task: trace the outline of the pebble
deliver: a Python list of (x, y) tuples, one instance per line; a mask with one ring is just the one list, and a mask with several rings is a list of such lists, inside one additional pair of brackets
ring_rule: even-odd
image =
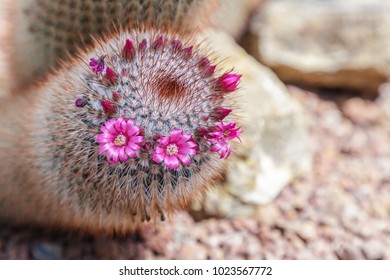
[(190, 242), (184, 245), (178, 250), (177, 255), (175, 258), (181, 260), (198, 260), (207, 259), (207, 255), (208, 251), (205, 247), (205, 246), (198, 243), (192, 242)]
[(382, 243), (378, 240), (370, 239), (363, 244), (363, 252), (366, 258), (366, 259), (373, 260), (378, 260), (383, 259), (385, 252), (385, 248)]
[(33, 245), (31, 249), (31, 253), (34, 259), (41, 260), (58, 260), (62, 258), (62, 253), (63, 249), (61, 244), (53, 242), (41, 242)]

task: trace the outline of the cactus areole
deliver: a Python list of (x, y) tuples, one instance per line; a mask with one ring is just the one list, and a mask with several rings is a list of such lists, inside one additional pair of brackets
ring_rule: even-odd
[[(209, 184), (221, 171), (225, 160), (232, 152), (231, 142), (239, 139), (241, 131), (232, 118), (232, 104), (229, 95), (236, 90), (241, 76), (230, 72), (220, 72), (217, 66), (200, 47), (185, 36), (161, 30), (144, 28), (120, 33), (108, 40), (99, 42), (96, 48), (81, 56), (82, 63), (63, 75), (64, 80), (71, 76), (68, 92), (61, 97), (65, 104), (52, 110), (58, 115), (53, 119), (57, 124), (52, 132), (58, 142), (57, 150), (65, 147), (67, 160), (59, 167), (60, 179), (69, 183), (69, 188), (81, 199), (85, 199), (89, 211), (102, 211), (132, 216), (134, 220), (142, 221), (159, 218), (163, 219), (173, 211), (184, 207), (206, 189)], [(64, 115), (69, 117), (64, 125)], [(58, 137), (61, 132), (66, 137)]]

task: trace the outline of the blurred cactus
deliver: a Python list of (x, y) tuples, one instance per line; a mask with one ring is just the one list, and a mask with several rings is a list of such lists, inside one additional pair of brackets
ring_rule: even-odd
[(12, 87), (17, 90), (28, 85), (44, 73), (51, 67), (56, 67), (59, 60), (67, 60), (70, 54), (74, 54), (77, 50), (93, 44), (93, 37), (100, 37), (118, 29), (128, 30), (139, 25), (139, 23), (157, 26), (161, 28), (173, 28), (185, 31), (190, 28), (190, 23), (197, 19), (206, 18), (213, 5), (207, 4), (206, 10), (205, 0), (194, 1), (190, 0), (98, 0), (1, 0), (6, 10), (8, 25), (5, 31), (6, 35), (5, 41), (8, 46), (9, 52), (7, 64), (9, 69), (12, 73)]

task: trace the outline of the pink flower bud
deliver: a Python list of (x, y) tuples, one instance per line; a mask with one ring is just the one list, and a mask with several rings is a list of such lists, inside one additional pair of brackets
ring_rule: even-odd
[(122, 51), (122, 56), (127, 60), (132, 60), (134, 58), (135, 54), (135, 49), (131, 40), (130, 39), (126, 39), (126, 42), (124, 47)]
[(145, 51), (147, 46), (147, 42), (146, 39), (144, 39), (140, 42), (139, 46), (139, 50), (142, 52)]
[(226, 73), (222, 75), (219, 80), (219, 84), (222, 89), (228, 92), (232, 92), (236, 90), (237, 88), (237, 86), (241, 77), (241, 75), (239, 75)]
[(86, 99), (82, 98), (80, 98), (75, 101), (75, 105), (78, 107), (83, 107), (88, 103)]
[(104, 112), (108, 115), (114, 114), (116, 111), (116, 107), (114, 103), (108, 100), (104, 100), (100, 101), (100, 102)]
[(214, 115), (215, 119), (219, 120), (220, 121), (221, 121), (233, 111), (231, 109), (227, 109), (222, 107), (219, 107), (214, 110)]
[(118, 78), (118, 76), (111, 68), (107, 67), (106, 69), (106, 73), (105, 77), (107, 81), (111, 84), (115, 84), (117, 82)]
[(163, 42), (163, 38), (161, 34), (158, 39), (155, 41), (154, 40), (153, 47), (155, 49), (157, 49), (161, 47)]

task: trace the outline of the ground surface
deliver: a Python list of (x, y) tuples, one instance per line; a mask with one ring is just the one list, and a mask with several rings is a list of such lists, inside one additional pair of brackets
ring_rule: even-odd
[(312, 173), (285, 188), (273, 204), (259, 208), (257, 217), (244, 217), (231, 220), (208, 218), (196, 221), (186, 212), (176, 214), (173, 222), (165, 224), (158, 228), (146, 227), (133, 235), (120, 238), (92, 237), (81, 237), (76, 233), (57, 233), (27, 228), (11, 228), (5, 225), (0, 225), (0, 259), (390, 259), (390, 111), (384, 112), (385, 100), (369, 101), (341, 92), (307, 91), (294, 87), (289, 87), (292, 95), (301, 101), (308, 113), (308, 119), (312, 126), (311, 134), (315, 158), (314, 169)]

